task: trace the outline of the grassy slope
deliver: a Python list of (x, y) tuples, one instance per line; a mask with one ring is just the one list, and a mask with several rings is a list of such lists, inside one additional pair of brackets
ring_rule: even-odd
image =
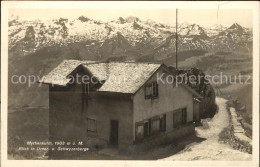
[(31, 109), (19, 110), (19, 111), (11, 113), (8, 114), (8, 158), (13, 159), (13, 158), (18, 159), (28, 159), (41, 158), (44, 153), (45, 152), (37, 151), (20, 151), (19, 152), (18, 147), (27, 147), (26, 142), (29, 141), (46, 141), (49, 139), (48, 128), (48, 124), (49, 120), (48, 115), (48, 109), (37, 108), (33, 108)]

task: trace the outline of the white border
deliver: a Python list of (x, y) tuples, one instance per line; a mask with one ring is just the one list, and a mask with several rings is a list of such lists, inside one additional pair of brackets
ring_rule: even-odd
[[(89, 2), (75, 1), (74, 2), (70, 1), (38, 1), (30, 2), (22, 1), (18, 2), (10, 1), (1, 2), (1, 18), (2, 22), (1, 31), (2, 38), (1, 39), (1, 69), (2, 73), (1, 84), (1, 97), (2, 101), (1, 108), (1, 146), (2, 144), (1, 151), (2, 167), (13, 167), (20, 166), (18, 167), (57, 166), (69, 167), (73, 166), (82, 167), (99, 166), (104, 165), (113, 167), (116, 166), (139, 166), (143, 167), (164, 166), (196, 166), (200, 167), (205, 166), (246, 166), (244, 167), (253, 166), (259, 166), (259, 2), (221, 2), (217, 1), (211, 2), (205, 2), (191, 1), (183, 2), (163, 1), (157, 2), (149, 1), (151, 2), (137, 1), (128, 2), (112, 1), (111, 2), (105, 1), (101, 2), (93, 1)], [(150, 9), (155, 8), (174, 9), (178, 7), (184, 9), (215, 9), (219, 8), (224, 9), (253, 9), (253, 79), (253, 152), (253, 161), (116, 161), (80, 160), (7, 160), (7, 110), (8, 88), (8, 13), (8, 9), (15, 8), (94, 8), (129, 8)]]

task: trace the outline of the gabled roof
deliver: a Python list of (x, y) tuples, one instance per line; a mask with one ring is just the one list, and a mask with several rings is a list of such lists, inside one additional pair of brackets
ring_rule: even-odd
[(51, 84), (55, 85), (66, 86), (70, 79), (66, 77), (71, 73), (71, 72), (81, 64), (84, 63), (91, 62), (89, 61), (70, 60), (64, 60), (55, 68), (49, 73), (47, 75), (43, 76), (40, 82), (47, 84)]
[(82, 65), (85, 67), (97, 78), (101, 81), (105, 79), (105, 82), (98, 91), (116, 92), (123, 93), (135, 93), (147, 80), (150, 76), (154, 74), (154, 73), (161, 65), (162, 64), (142, 63), (136, 63), (116, 62), (112, 62), (108, 63), (99, 63), (89, 64), (87, 63)]
[(70, 80), (66, 77), (75, 69), (81, 65), (87, 69), (91, 74), (100, 81), (106, 80), (103, 84), (98, 91), (114, 92), (123, 93), (135, 93), (161, 66), (161, 64), (147, 63), (123, 62), (110, 62), (102, 63), (85, 61), (71, 60), (64, 60), (61, 64), (48, 74), (42, 78), (41, 82), (43, 83), (64, 86), (66, 86)]
[[(46, 84), (50, 84), (62, 86), (67, 86), (70, 80), (68, 77), (75, 70), (77, 70), (77, 67), (82, 66), (88, 71), (97, 79), (100, 81), (105, 81), (104, 84), (96, 91), (127, 93), (133, 94), (137, 92), (150, 78), (161, 66), (168, 68), (163, 64), (147, 63), (125, 62), (100, 62), (90, 61), (68, 60), (64, 60), (55, 68), (51, 72), (41, 78), (40, 82)], [(203, 97), (186, 84), (181, 84), (184, 88), (197, 97), (201, 98)]]

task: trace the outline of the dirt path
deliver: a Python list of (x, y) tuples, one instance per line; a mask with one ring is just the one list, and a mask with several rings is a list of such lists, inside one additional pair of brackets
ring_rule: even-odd
[(161, 160), (251, 160), (253, 155), (245, 153), (232, 149), (232, 147), (227, 144), (222, 144), (218, 142), (220, 132), (226, 127), (228, 126), (229, 122), (229, 117), (228, 113), (226, 109), (226, 100), (222, 98), (216, 98), (216, 102), (219, 108), (219, 112), (210, 120), (205, 122), (203, 126), (196, 128), (196, 130), (198, 137), (205, 138), (206, 140), (200, 143), (193, 143), (186, 146), (185, 149), (180, 152), (179, 153), (172, 156), (166, 158)]

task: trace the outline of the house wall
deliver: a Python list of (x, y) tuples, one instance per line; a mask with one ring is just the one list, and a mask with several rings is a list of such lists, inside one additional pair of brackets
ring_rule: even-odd
[[(145, 87), (142, 87), (134, 96), (133, 101), (134, 117), (133, 122), (134, 120), (134, 125), (138, 122), (151, 118), (158, 115), (165, 114), (166, 114), (166, 133), (170, 132), (174, 130), (173, 125), (173, 113), (179, 110), (179, 109), (186, 108), (187, 110), (187, 122), (192, 122), (193, 120), (193, 95), (182, 86), (178, 85), (176, 88), (175, 84), (164, 84), (160, 81), (158, 84), (158, 98), (154, 99), (145, 99)], [(157, 80), (157, 74), (154, 74), (147, 83), (148, 84)], [(158, 70), (158, 75), (160, 76), (163, 72), (163, 68), (162, 68)], [(133, 134), (135, 137), (135, 129), (134, 127)], [(165, 77), (164, 80), (166, 79)]]
[[(49, 127), (50, 139), (55, 141), (59, 140), (66, 141), (85, 141), (86, 137), (86, 124), (84, 116), (84, 110), (82, 100), (82, 85), (75, 82), (66, 86), (55, 86), (49, 85)], [(87, 75), (86, 71), (81, 67), (77, 68), (79, 76), (77, 80), (81, 82), (83, 75)], [(76, 74), (74, 74), (75, 81), (76, 81)]]
[(86, 116), (93, 119), (97, 119), (97, 133), (93, 135), (91, 133), (87, 135), (90, 142), (98, 142), (94, 139), (98, 138), (102, 144), (109, 144), (110, 136), (110, 120), (118, 120), (119, 124), (118, 131), (118, 143), (120, 147), (124, 145), (128, 145), (133, 143), (133, 136), (132, 132), (133, 126), (133, 105), (132, 100), (130, 95), (126, 94), (115, 93), (105, 92), (91, 92), (90, 97), (89, 105), (86, 112)]
[[(126, 94), (114, 93), (98, 92), (92, 89), (89, 94), (90, 98), (87, 103), (82, 100), (82, 84), (72, 84), (66, 87), (49, 86), (49, 90), (50, 112), (49, 116), (50, 124), (49, 130), (50, 132), (50, 140), (55, 141), (55, 140), (70, 141), (83, 141), (86, 145), (90, 146), (94, 146), (105, 145), (109, 143), (110, 133), (110, 120), (119, 120), (119, 132), (118, 141), (119, 145), (129, 144), (133, 142), (132, 127), (133, 129), (133, 105), (132, 100), (130, 95)], [(96, 133), (91, 133), (87, 132), (87, 118), (96, 119), (97, 129)], [(78, 74), (84, 74), (84, 71), (79, 70)]]
[[(82, 104), (82, 85), (78, 84), (73, 84), (67, 87), (49, 87), (50, 115), (50, 140), (77, 141), (83, 141), (86, 145), (93, 146), (99, 146), (108, 144), (110, 139), (110, 120), (119, 120), (118, 142), (120, 148), (121, 147), (132, 145), (135, 140), (135, 124), (138, 122), (143, 121), (155, 116), (166, 114), (166, 133), (173, 138), (178, 138), (193, 132), (194, 128), (192, 125), (185, 133), (177, 133), (176, 129), (173, 128), (173, 113), (181, 109), (186, 108), (187, 110), (187, 122), (193, 122), (193, 95), (185, 88), (181, 86), (176, 87), (174, 84), (167, 84), (159, 83), (159, 96), (155, 99), (145, 99), (145, 89), (143, 86), (135, 95), (109, 92), (100, 92), (93, 90), (90, 91), (90, 98), (86, 104), (85, 100)], [(87, 117), (96, 120), (97, 126), (96, 132), (92, 133), (87, 132)], [(157, 73), (148, 82), (148, 84), (157, 80)], [(159, 75), (163, 73), (162, 67), (158, 72)], [(79, 71), (79, 73), (84, 73), (84, 71)]]
[(50, 138), (51, 140), (74, 141), (83, 141), (85, 138), (85, 124), (82, 109), (82, 97), (81, 88), (79, 91), (79, 87), (74, 86), (69, 88), (65, 88), (53, 87), (53, 89), (50, 85), (49, 92), (49, 126)]

